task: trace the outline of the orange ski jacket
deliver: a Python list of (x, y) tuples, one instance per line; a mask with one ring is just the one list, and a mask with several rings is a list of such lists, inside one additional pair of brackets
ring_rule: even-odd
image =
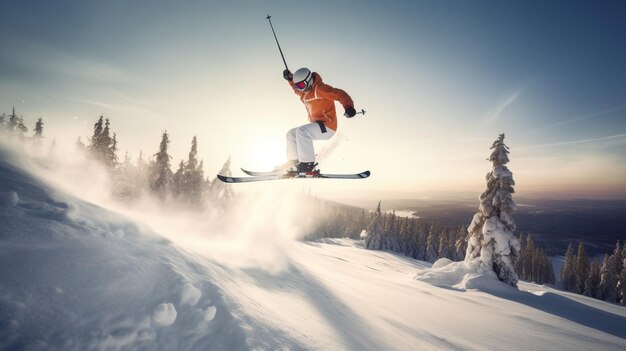
[(306, 107), (308, 112), (309, 121), (312, 122), (322, 121), (326, 127), (336, 131), (338, 126), (335, 106), (334, 102), (339, 101), (344, 109), (349, 106), (354, 106), (351, 97), (343, 90), (334, 88), (322, 82), (321, 76), (317, 73), (313, 72), (314, 83), (310, 90), (306, 92), (297, 90), (293, 82), (289, 81), (290, 86), (299, 97)]

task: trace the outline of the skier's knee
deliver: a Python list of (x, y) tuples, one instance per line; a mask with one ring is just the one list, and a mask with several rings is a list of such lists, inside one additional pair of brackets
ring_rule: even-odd
[(306, 128), (300, 127), (296, 129), (296, 136), (299, 138), (311, 138), (311, 134), (310, 133)]

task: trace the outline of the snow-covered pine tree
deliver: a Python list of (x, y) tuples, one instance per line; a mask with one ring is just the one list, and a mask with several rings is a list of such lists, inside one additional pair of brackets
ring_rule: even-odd
[(118, 147), (117, 148), (118, 143), (116, 135), (116, 133), (113, 133), (113, 138), (111, 139), (109, 147), (106, 150), (106, 163), (109, 168), (110, 169), (114, 169), (117, 165), (119, 160), (117, 155)]
[(510, 214), (515, 208), (515, 204), (512, 199), (515, 184), (512, 174), (506, 165), (509, 161), (508, 154), (508, 148), (504, 143), (505, 134), (500, 134), (489, 149), (493, 150), (488, 160), (492, 162), (493, 170), (486, 175), (487, 189), (481, 194), (479, 210), (475, 215), (468, 229), (469, 235), (465, 262), (472, 262), (476, 260), (488, 269), (492, 269), (500, 280), (510, 285), (517, 286), (518, 276), (515, 268), (515, 264), (519, 256), (520, 244), (514, 233), (516, 226)]
[(623, 267), (623, 261), (624, 259), (622, 255), (622, 248), (619, 239), (616, 243), (616, 246), (611, 257), (612, 268), (611, 269), (615, 275), (615, 288), (616, 298), (615, 302), (620, 302), (622, 297), (621, 292), (620, 280)]
[(622, 263), (624, 258), (622, 254), (622, 248), (620, 244), (620, 241), (618, 240), (615, 248), (612, 255), (613, 259), (613, 265), (614, 265), (613, 269), (617, 276), (621, 273), (622, 269)]
[(527, 235), (525, 241), (522, 233), (519, 238), (520, 244), (520, 257), (517, 264), (518, 265), (517, 269), (522, 279), (533, 281), (535, 277), (533, 275), (533, 263), (534, 243), (530, 234)]
[(141, 149), (138, 159), (137, 157), (136, 166), (135, 181), (137, 188), (138, 194), (140, 194), (144, 191), (149, 189), (150, 183), (149, 179), (150, 175), (150, 170), (151, 168), (149, 163), (144, 160), (143, 156), (143, 152)]
[(382, 243), (383, 229), (382, 222), (381, 203), (379, 200), (379, 203), (372, 219), (368, 225), (366, 231), (366, 235), (364, 241), (364, 247), (367, 249), (376, 250), (380, 250), (382, 247)]
[(440, 235), (439, 240), (438, 246), (437, 259), (442, 258), (448, 258), (447, 255), (447, 241), (444, 235)]
[(553, 266), (549, 258), (539, 247), (535, 249), (534, 261), (537, 264), (534, 264), (535, 269), (534, 269), (536, 273), (534, 275), (537, 277), (535, 281), (540, 284), (546, 284), (544, 283), (553, 284), (556, 282)]
[(579, 286), (576, 293), (583, 293), (585, 289), (585, 283), (589, 276), (590, 266), (588, 258), (585, 252), (582, 240), (579, 244), (578, 251), (576, 257), (576, 271), (577, 279), (579, 283)]
[[(626, 305), (626, 258), (624, 258), (622, 264), (622, 270), (619, 277), (618, 288), (618, 292), (620, 296), (621, 297), (620, 302), (622, 305)], [(626, 242), (625, 245), (626, 247)]]
[(93, 157), (97, 160), (102, 160), (103, 156), (102, 150), (103, 140), (103, 135), (102, 137), (103, 129), (104, 117), (101, 115), (98, 120), (94, 125), (93, 129), (94, 131), (90, 141), (90, 146), (89, 144), (88, 149)]
[(20, 116), (18, 120), (18, 125), (17, 129), (19, 132), (19, 136), (23, 138), (26, 134), (28, 131), (28, 129), (24, 123), (24, 121), (23, 116)]
[(11, 132), (13, 132), (17, 130), (19, 123), (19, 118), (16, 114), (15, 112), (15, 108), (13, 106), (12, 113), (9, 117), (9, 120), (7, 125), (7, 129)]
[(183, 176), (184, 178), (185, 167), (184, 162), (182, 159), (176, 172), (174, 173), (172, 183), (172, 192), (174, 198), (179, 198), (184, 197), (184, 181)]
[(113, 192), (119, 199), (130, 200), (136, 198), (139, 194), (136, 181), (136, 168), (132, 163), (130, 154), (126, 151), (124, 155), (124, 159), (122, 163), (120, 163), (113, 173), (114, 187)]
[[(212, 199), (216, 200), (222, 204), (226, 204), (230, 202), (234, 197), (232, 190), (231, 185), (214, 179), (210, 184), (209, 189), (209, 193)], [(231, 158), (229, 157), (223, 166), (219, 173), (220, 174), (226, 176), (231, 176), (232, 174), (230, 167), (231, 163)]]
[(197, 157), (197, 137), (193, 136), (192, 143), (188, 158), (183, 174), (183, 192), (186, 202), (194, 206), (198, 206), (202, 205), (203, 195), (203, 189), (204, 173), (202, 167), (202, 163), (199, 163)]
[(0, 131), (2, 131), (4, 130), (6, 126), (5, 127), (6, 121), (6, 114), (4, 111), (0, 116)]
[(425, 260), (432, 263), (436, 261), (438, 257), (437, 250), (438, 252), (438, 244), (436, 240), (437, 235), (435, 231), (436, 231), (435, 225), (432, 224), (428, 233), (426, 244)]
[(611, 302), (618, 302), (617, 281), (618, 277), (614, 269), (615, 265), (613, 262), (613, 256), (605, 255), (602, 266), (600, 272), (600, 282), (597, 297), (603, 300)]
[(585, 288), (583, 294), (590, 297), (597, 298), (598, 296), (598, 292), (600, 281), (600, 267), (598, 258), (594, 257), (589, 273), (588, 277), (585, 282)]
[(159, 198), (163, 199), (167, 196), (170, 189), (173, 175), (171, 170), (170, 161), (171, 157), (168, 153), (169, 136), (165, 130), (162, 135), (162, 139), (160, 143), (159, 150), (154, 156), (155, 159), (151, 177), (150, 188)]
[(33, 138), (35, 139), (39, 139), (43, 138), (43, 126), (44, 124), (42, 118), (40, 117), (36, 123), (35, 127), (33, 131), (35, 132)]
[(561, 270), (561, 281), (563, 286), (566, 290), (571, 292), (580, 293), (579, 289), (580, 283), (579, 277), (577, 276), (576, 265), (576, 258), (573, 247), (571, 243), (569, 243), (567, 251), (566, 250), (565, 260)]
[(455, 251), (456, 249), (454, 261), (464, 261), (467, 245), (467, 237), (465, 234), (465, 227), (464, 229), (462, 225), (458, 230), (456, 243), (455, 244)]

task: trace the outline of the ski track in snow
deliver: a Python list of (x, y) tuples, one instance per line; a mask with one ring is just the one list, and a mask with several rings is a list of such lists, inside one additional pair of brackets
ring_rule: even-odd
[(253, 266), (234, 266), (216, 259), (209, 250), (170, 241), (125, 217), (63, 193), (14, 166), (11, 154), (0, 149), (0, 349), (65, 350), (380, 350), (626, 350), (626, 308), (523, 281), (517, 290), (481, 275), (461, 263), (437, 262), (432, 269), (430, 264), (387, 252), (364, 250), (361, 242), (345, 239), (331, 239), (293, 244), (285, 255), (284, 269), (271, 270)]

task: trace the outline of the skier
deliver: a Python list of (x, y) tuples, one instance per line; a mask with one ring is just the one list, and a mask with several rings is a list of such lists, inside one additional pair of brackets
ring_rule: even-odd
[(312, 72), (307, 68), (301, 68), (292, 74), (288, 67), (271, 21), (271, 16), (267, 15), (267, 19), (270, 25), (284, 65), (283, 77), (287, 80), (294, 91), (307, 108), (309, 123), (290, 130), (286, 135), (287, 143), (287, 162), (270, 172), (260, 172), (243, 169), (241, 170), (249, 176), (240, 177), (218, 174), (217, 178), (226, 183), (240, 183), (284, 179), (298, 179), (314, 178), (337, 179), (367, 179), (372, 173), (368, 170), (363, 172), (350, 174), (323, 174), (316, 168), (313, 140), (328, 140), (333, 137), (337, 129), (337, 119), (335, 107), (335, 101), (339, 101), (345, 110), (344, 116), (351, 118), (358, 114), (365, 114), (365, 110), (356, 111), (351, 97), (343, 90), (334, 88), (322, 82), (321, 76), (317, 72)]
[(334, 101), (339, 101), (345, 110), (344, 116), (352, 119), (356, 114), (351, 97), (343, 90), (334, 88), (324, 83), (320, 75), (316, 72), (312, 72), (307, 68), (301, 68), (292, 74), (287, 68), (283, 72), (283, 78), (287, 80), (294, 91), (307, 108), (309, 123), (292, 129), (286, 134), (287, 146), (287, 162), (275, 170), (290, 173), (305, 173), (314, 172), (316, 166), (313, 140), (328, 140), (334, 136), (337, 130), (337, 119)]

